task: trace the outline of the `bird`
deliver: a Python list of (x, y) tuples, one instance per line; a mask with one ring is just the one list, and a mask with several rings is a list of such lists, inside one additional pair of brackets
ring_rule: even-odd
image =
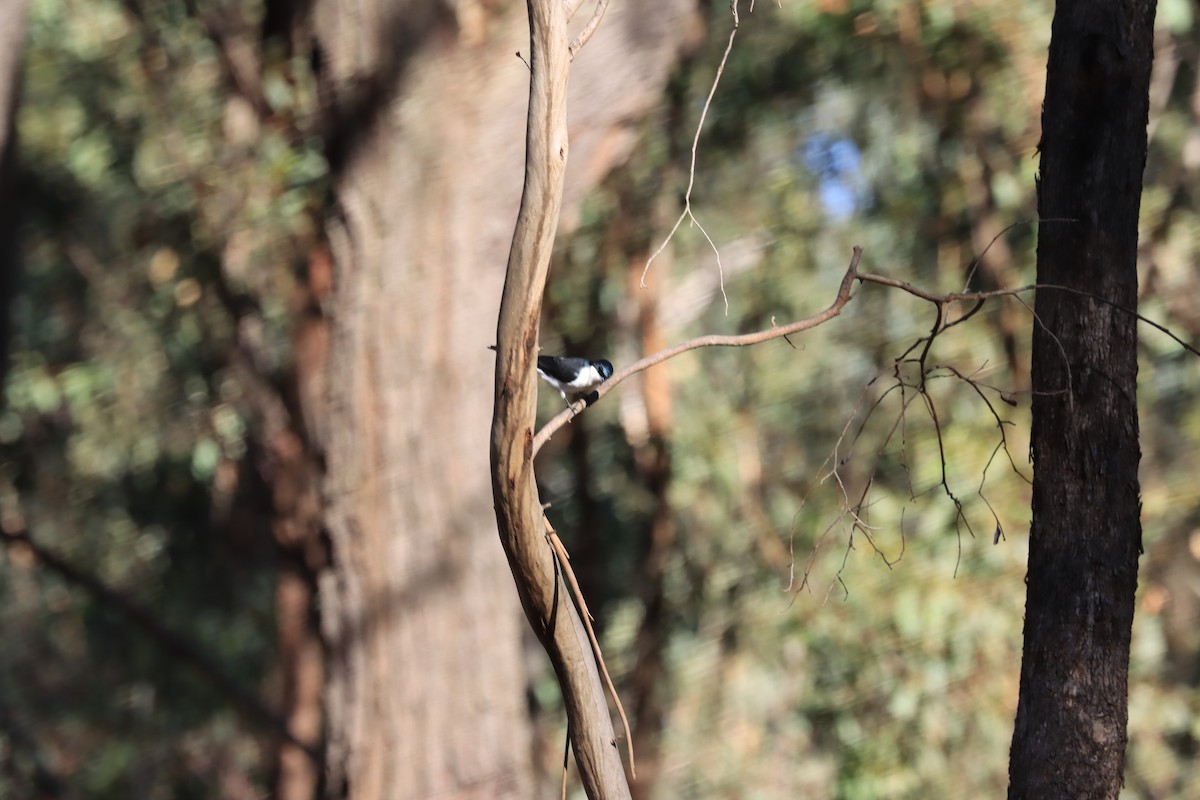
[(553, 356), (537, 356), (537, 371), (539, 376), (553, 387), (558, 390), (569, 407), (574, 399), (584, 395), (588, 405), (595, 400), (593, 389), (613, 375), (613, 365), (606, 359), (595, 360), (577, 357)]

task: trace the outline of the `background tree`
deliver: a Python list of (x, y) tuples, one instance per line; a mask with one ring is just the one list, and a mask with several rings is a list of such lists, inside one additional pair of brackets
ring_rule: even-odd
[[(330, 305), (331, 334), (326, 499), (333, 568), (322, 588), (322, 620), (330, 657), (330, 790), (367, 798), (451, 793), (479, 797), (527, 797), (534, 793), (520, 621), (511, 581), (494, 538), (486, 456), (489, 359), (505, 258), (519, 195), (528, 70), (512, 51), (526, 48), (527, 13), (518, 3), (499, 9), (467, 4), (453, 17), (439, 4), (393, 2), (364, 6), (330, 0), (313, 11), (325, 131), (339, 213), (329, 228), (337, 277)], [(687, 5), (664, 3), (608, 25), (578, 60), (571, 85), (577, 113), (564, 215), (571, 217), (586, 186), (629, 148), (622, 126), (657, 97), (687, 29)], [(620, 64), (622, 80), (608, 69)]]

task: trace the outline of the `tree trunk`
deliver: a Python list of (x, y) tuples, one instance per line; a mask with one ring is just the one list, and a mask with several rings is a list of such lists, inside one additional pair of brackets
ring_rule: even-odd
[(1128, 662), (1140, 546), (1139, 452), (1136, 390), (1137, 223), (1147, 139), (1148, 87), (1152, 58), (1153, 0), (1059, 0), (1053, 24), (1044, 108), (1039, 209), (1038, 284), (1064, 287), (1038, 290), (1034, 328), (1032, 452), (1035, 470), (1020, 697), (1010, 759), (1010, 798), (1116, 798), (1121, 790), (1126, 742)]
[[(394, 0), (319, 0), (313, 13), (318, 79), (338, 215), (327, 227), (336, 265), (335, 287), (327, 309), (331, 327), (328, 379), (328, 417), (314, 425), (326, 456), (326, 515), (332, 565), (320, 580), (320, 607), (328, 657), (328, 793), (363, 800), (430, 797), (523, 798), (536, 796), (520, 606), (494, 527), (488, 457), (494, 327), (520, 193), (529, 70), (513, 51), (528, 55), (528, 29), (523, 4), (441, 3)], [(572, 148), (563, 213), (570, 221), (581, 198), (633, 141), (626, 126), (658, 98), (682, 37), (689, 3), (673, 0), (605, 25), (578, 58), (572, 76)]]
[[(660, 743), (668, 709), (665, 701), (670, 608), (666, 581), (668, 561), (676, 545), (675, 510), (669, 500), (673, 468), (669, 438), (673, 418), (671, 387), (665, 369), (645, 371), (640, 377), (645, 428), (634, 447), (638, 476), (653, 500), (653, 512), (640, 545), (646, 549), (639, 554), (642, 564), (639, 585), (644, 611), (635, 641), (635, 660), (629, 677), (632, 712), (634, 719), (633, 738), (640, 769), (632, 791), (637, 800), (652, 797), (661, 772)], [(637, 292), (641, 354), (657, 353), (669, 346), (660, 321), (660, 304), (669, 271), (670, 253), (664, 250), (665, 258), (658, 262), (658, 273), (650, 276), (645, 289)], [(627, 283), (632, 289), (640, 282), (648, 253), (630, 261)]]

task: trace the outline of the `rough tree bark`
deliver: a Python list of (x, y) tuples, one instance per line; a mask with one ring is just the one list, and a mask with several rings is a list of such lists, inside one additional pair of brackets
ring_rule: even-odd
[(1033, 455), (1035, 470), (1020, 697), (1010, 759), (1010, 798), (1116, 798), (1121, 790), (1126, 742), (1128, 662), (1141, 536), (1138, 467), (1140, 458), (1136, 398), (1136, 260), (1138, 213), (1147, 145), (1146, 132), (1155, 4), (1152, 0), (1058, 0), (1052, 31), (1043, 118), (1039, 216), (1068, 222), (1043, 222), (1039, 237), (1037, 282), (1076, 290), (1041, 289), (1037, 295), (1033, 347)]
[[(325, 307), (330, 323), (327, 417), (315, 426), (326, 456), (325, 515), (332, 564), (320, 579), (321, 620), (328, 656), (328, 793), (360, 800), (430, 797), (525, 798), (536, 795), (518, 599), (495, 536), (487, 455), (494, 326), (519, 197), (529, 71), (513, 51), (529, 56), (525, 9), (518, 4), (441, 3), (424, 0), (317, 0), (313, 13), (319, 88), (338, 214), (327, 226), (335, 267), (334, 289)], [(687, 26), (690, 3), (671, 0), (605, 25), (576, 60), (572, 88), (572, 167), (567, 174), (563, 218), (571, 219), (584, 193), (632, 143), (632, 124), (659, 96)]]

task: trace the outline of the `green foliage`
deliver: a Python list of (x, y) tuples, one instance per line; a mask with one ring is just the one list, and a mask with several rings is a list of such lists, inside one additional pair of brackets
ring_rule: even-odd
[[(195, 646), (253, 696), (265, 685), (273, 662), (272, 547), (258, 489), (244, 483), (244, 466), (256, 420), (243, 365), (247, 343), (264, 378), (274, 381), (289, 365), (290, 296), (313, 229), (325, 173), (319, 142), (305, 133), (314, 99), (304, 63), (267, 59), (263, 64), (271, 118), (258, 119), (222, 64), (218, 43), (201, 18), (213, 11), (209, 3), (36, 0), (31, 6), (19, 127), (22, 163), (24, 281), (14, 305), (13, 363), (0, 428), (4, 514), (24, 520), (34, 541), (107, 584)], [(0, 659), (0, 673), (11, 677), (0, 690), (5, 718), (24, 735), (6, 745), (26, 766), (0, 780), (0, 796), (28, 796), (37, 763), (81, 798), (213, 797), (222, 778), (238, 771), (261, 787), (268, 777), (258, 733), (187, 659), (133, 624), (108, 601), (16, 558), (0, 564), (0, 591), (9, 646)], [(263, 9), (255, 2), (222, 3), (223, 19), (252, 40)]]

